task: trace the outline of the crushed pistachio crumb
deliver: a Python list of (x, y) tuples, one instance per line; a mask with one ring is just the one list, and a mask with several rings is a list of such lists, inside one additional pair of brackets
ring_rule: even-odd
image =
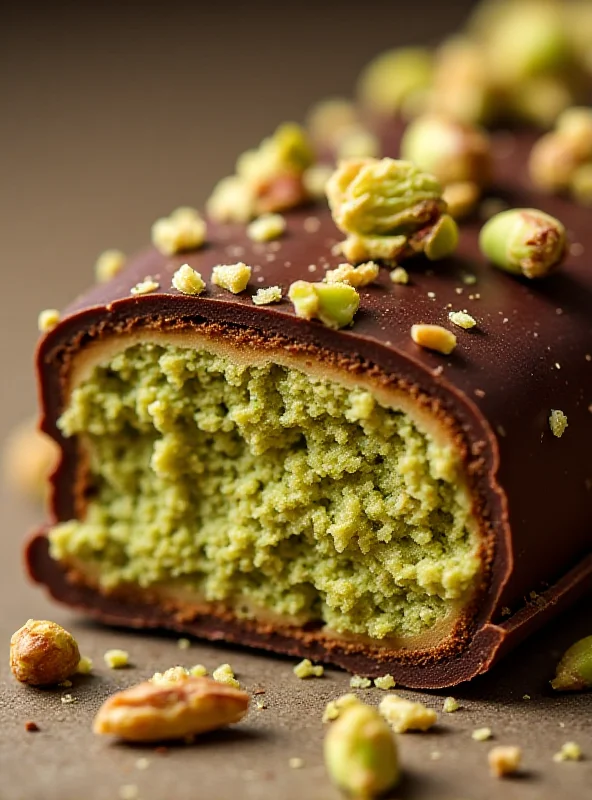
[(58, 684), (59, 687), (64, 688), (69, 688), (73, 686), (73, 682), (71, 680), (67, 679)]
[(344, 283), (312, 283), (305, 281), (296, 281), (290, 285), (288, 296), (293, 304), (296, 315), (308, 320), (317, 318), (328, 327), (337, 329), (350, 325), (358, 309), (360, 300), (358, 293), (352, 286)]
[(150, 763), (149, 759), (142, 757), (143, 758), (138, 758), (135, 763), (136, 768), (139, 770), (145, 770), (149, 767)]
[(552, 410), (549, 419), (549, 425), (552, 432), (555, 437), (560, 438), (565, 431), (568, 425), (567, 416), (560, 410)]
[(165, 255), (171, 255), (189, 250), (198, 249), (206, 242), (207, 225), (197, 210), (189, 207), (180, 207), (174, 211), (167, 217), (160, 218), (152, 225), (152, 242), (159, 251)]
[(422, 347), (447, 355), (453, 351), (456, 345), (456, 336), (450, 331), (438, 325), (424, 324), (414, 324), (411, 329), (411, 337), (416, 344)]
[(145, 295), (151, 293), (159, 289), (159, 283), (150, 277), (146, 277), (144, 280), (136, 284), (130, 291), (133, 296)]
[(195, 677), (203, 677), (207, 675), (207, 670), (205, 666), (201, 664), (197, 664), (189, 668), (189, 672), (190, 676)]
[(183, 680), (188, 677), (203, 677), (208, 674), (206, 668), (202, 665), (198, 664), (188, 670), (184, 667), (180, 666), (171, 667), (163, 673), (157, 672), (148, 680), (152, 683), (159, 684), (166, 684), (175, 683)]
[(213, 679), (216, 681), (233, 687), (239, 690), (240, 686), (239, 682), (235, 677), (234, 672), (229, 664), (223, 664), (215, 670), (212, 674)]
[(527, 701), (531, 700), (531, 695), (527, 694), (524, 694), (523, 696), (523, 700)]
[(386, 674), (386, 675), (379, 677), (374, 680), (374, 685), (379, 689), (387, 691), (395, 687), (396, 683), (391, 674)]
[(460, 707), (459, 702), (453, 697), (450, 696), (445, 698), (443, 705), (443, 711), (447, 713), (453, 713), (457, 711)]
[(92, 659), (88, 657), (84, 656), (80, 659), (77, 669), (77, 674), (87, 675), (91, 673), (93, 665)]
[(259, 305), (265, 305), (273, 303), (280, 302), (282, 298), (282, 289), (278, 286), (272, 286), (270, 287), (260, 288), (252, 298), (254, 304)]
[(372, 687), (372, 681), (368, 678), (356, 675), (353, 675), (350, 679), (350, 687), (358, 689), (366, 689)]
[(522, 757), (522, 752), (521, 748), (514, 746), (498, 746), (491, 749), (488, 754), (488, 761), (490, 768), (491, 774), (495, 777), (499, 778), (516, 773), (518, 771)]
[(390, 272), (390, 280), (396, 284), (405, 285), (409, 283), (409, 275), (406, 269), (402, 267), (397, 267)]
[(553, 759), (555, 762), (578, 761), (584, 757), (580, 746), (574, 742), (568, 742), (563, 744), (559, 752), (554, 754)]
[(466, 285), (468, 286), (473, 285), (477, 283), (477, 278), (474, 274), (468, 273), (464, 273), (461, 277), (462, 282)]
[(252, 271), (251, 267), (242, 262), (230, 265), (219, 265), (214, 267), (212, 274), (212, 282), (216, 285), (229, 291), (234, 294), (238, 294), (245, 290), (250, 279)]
[(129, 655), (127, 651), (119, 649), (112, 649), (104, 652), (104, 660), (107, 666), (111, 669), (119, 669), (129, 666)]
[(61, 319), (60, 312), (56, 309), (46, 309), (41, 312), (38, 317), (38, 328), (41, 333), (46, 333), (54, 329), (59, 323)]
[(174, 274), (172, 280), (172, 286), (178, 291), (183, 294), (190, 295), (198, 295), (204, 291), (206, 285), (202, 278), (201, 274), (192, 268), (187, 264), (183, 264)]
[(451, 311), (448, 316), (451, 322), (455, 325), (464, 329), (470, 329), (474, 327), (477, 323), (475, 319), (470, 315), (463, 311)]
[(177, 641), (177, 645), (180, 650), (186, 650), (190, 649), (191, 645), (191, 641), (189, 639), (185, 638), (181, 638)]
[(108, 249), (99, 255), (95, 263), (95, 274), (96, 280), (100, 283), (105, 283), (111, 280), (119, 274), (125, 265), (126, 257), (122, 251), (115, 249)]
[(297, 678), (304, 679), (314, 677), (322, 677), (324, 674), (324, 667), (321, 665), (314, 666), (309, 659), (304, 659), (294, 667), (293, 671)]
[(394, 694), (384, 697), (379, 706), (379, 712), (389, 723), (396, 733), (403, 733), (410, 730), (416, 730), (425, 731), (431, 728), (437, 721), (437, 715), (435, 711), (426, 707), (421, 703), (411, 701)]
[(483, 727), (474, 730), (471, 735), (473, 740), (480, 742), (486, 741), (492, 738), (493, 735), (491, 729), (488, 727)]
[(61, 703), (64, 704), (71, 704), (76, 702), (76, 698), (72, 696), (73, 695), (67, 693), (61, 696)]
[(351, 693), (348, 693), (332, 701), (329, 701), (324, 711), (322, 721), (325, 723), (332, 721), (338, 718), (342, 710), (350, 706), (358, 704), (361, 702), (355, 694)]
[(374, 262), (370, 261), (358, 265), (357, 267), (348, 263), (340, 264), (336, 269), (327, 271), (325, 275), (324, 281), (328, 283), (345, 283), (355, 288), (360, 288), (366, 286), (374, 281), (378, 277), (379, 271), (379, 266)]
[(304, 762), (302, 758), (297, 757), (293, 757), (289, 759), (289, 767), (292, 769), (300, 769), (304, 766)]
[(247, 228), (247, 234), (250, 239), (256, 242), (266, 242), (281, 237), (286, 229), (286, 220), (281, 214), (275, 213), (268, 213), (262, 215), (249, 224)]

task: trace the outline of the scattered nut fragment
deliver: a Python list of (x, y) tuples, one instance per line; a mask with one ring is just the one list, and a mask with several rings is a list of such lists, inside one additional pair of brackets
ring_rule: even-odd
[(61, 696), (61, 703), (65, 705), (72, 704), (76, 702), (76, 698), (70, 694), (68, 693)]
[(174, 274), (172, 280), (172, 286), (181, 293), (187, 295), (199, 295), (205, 290), (206, 285), (202, 278), (201, 274), (192, 268), (187, 264), (183, 264)]
[(181, 650), (186, 650), (190, 649), (191, 645), (191, 641), (189, 639), (185, 638), (180, 638), (177, 642), (177, 647)]
[(557, 667), (555, 678), (551, 682), (552, 688), (557, 691), (581, 691), (592, 688), (592, 635), (575, 642), (563, 655)]
[(36, 420), (30, 419), (20, 424), (10, 433), (5, 445), (2, 457), (2, 468), (3, 476), (7, 483), (17, 491), (34, 500), (42, 500), (47, 494), (49, 477), (57, 464), (60, 450), (54, 440), (38, 429)]
[(304, 679), (314, 677), (322, 677), (324, 674), (324, 667), (321, 665), (314, 666), (309, 659), (304, 659), (292, 669), (297, 678)]
[(234, 674), (233, 670), (229, 664), (222, 664), (211, 674), (214, 681), (230, 686), (236, 689), (240, 689), (240, 685)]
[(325, 764), (332, 780), (338, 787), (356, 797), (367, 798), (376, 797), (396, 785), (400, 778), (397, 748), (394, 738), (387, 724), (374, 708), (358, 703), (344, 709), (337, 720), (328, 730), (324, 743)]
[(391, 674), (386, 674), (386, 675), (379, 677), (374, 680), (374, 685), (378, 688), (382, 690), (387, 691), (395, 687), (396, 683)]
[(252, 298), (254, 304), (259, 305), (265, 305), (273, 303), (280, 302), (282, 298), (282, 289), (278, 286), (272, 286), (270, 287), (260, 288)]
[(379, 712), (389, 723), (396, 733), (403, 733), (410, 730), (416, 730), (425, 731), (431, 728), (437, 721), (437, 713), (418, 702), (414, 702), (403, 698), (394, 693), (383, 698), (379, 705)]
[(307, 114), (306, 126), (312, 139), (321, 146), (334, 147), (341, 139), (343, 135), (359, 124), (359, 111), (352, 101), (342, 98), (335, 97), (323, 100), (313, 105)]
[(333, 701), (329, 701), (324, 711), (322, 719), (323, 723), (326, 723), (334, 720), (338, 718), (344, 709), (350, 706), (358, 704), (361, 702), (355, 694), (351, 693), (347, 693)]
[(93, 665), (92, 659), (86, 656), (82, 656), (78, 664), (77, 669), (77, 673), (83, 675), (87, 675), (91, 673)]
[(185, 677), (184, 680), (164, 685), (157, 683), (145, 682), (107, 698), (94, 720), (93, 731), (98, 734), (111, 734), (132, 742), (146, 742), (182, 739), (219, 728), (240, 721), (247, 712), (249, 699), (246, 693), (207, 678)]
[(145, 279), (137, 284), (131, 288), (130, 292), (132, 296), (137, 296), (149, 294), (158, 290), (160, 284), (151, 277), (146, 277)]
[(348, 263), (338, 265), (337, 269), (328, 270), (325, 275), (324, 281), (328, 283), (345, 283), (355, 288), (361, 288), (373, 282), (378, 277), (379, 271), (379, 265), (372, 261), (360, 264), (356, 267)]
[(115, 249), (109, 249), (100, 254), (95, 263), (95, 274), (96, 280), (100, 283), (105, 283), (110, 281), (120, 273), (124, 266), (126, 261), (126, 257), (122, 251)]
[(254, 189), (236, 174), (222, 179), (218, 182), (206, 204), (206, 209), (209, 216), (214, 220), (222, 223), (229, 222), (246, 223), (254, 216), (255, 198)]
[(164, 684), (175, 683), (189, 677), (203, 677), (208, 674), (205, 666), (198, 664), (188, 669), (181, 666), (171, 667), (163, 673), (157, 672), (149, 680), (149, 682), (162, 685)]
[(580, 746), (574, 742), (568, 742), (563, 744), (559, 752), (554, 754), (553, 759), (555, 762), (578, 761), (584, 757)]
[(527, 208), (513, 208), (498, 214), (487, 221), (480, 231), (479, 245), (483, 254), (492, 264), (512, 274), (524, 276), (531, 279), (543, 277), (560, 265), (566, 255), (567, 241), (565, 228), (559, 220), (537, 209)]
[(152, 225), (152, 242), (159, 251), (165, 255), (171, 255), (190, 250), (199, 249), (206, 242), (207, 225), (196, 209), (188, 207), (180, 207), (174, 211), (167, 217), (160, 218)]
[(10, 646), (10, 664), (13, 675), (20, 682), (34, 686), (46, 686), (59, 684), (75, 674), (80, 660), (78, 645), (72, 635), (59, 625), (50, 621), (29, 619), (26, 624), (12, 635)]
[(390, 272), (390, 278), (393, 283), (398, 284), (405, 285), (409, 283), (409, 275), (407, 271), (402, 267), (397, 267)]
[(112, 669), (121, 669), (129, 666), (129, 652), (119, 649), (110, 649), (104, 653), (104, 659), (106, 666)]
[(476, 326), (477, 322), (472, 316), (467, 313), (463, 311), (451, 311), (448, 316), (451, 322), (455, 325), (464, 329), (470, 329)]
[(483, 727), (474, 730), (471, 735), (472, 739), (479, 742), (483, 742), (491, 739), (493, 735), (491, 729), (487, 727)]
[(353, 675), (350, 679), (350, 688), (365, 689), (372, 687), (372, 681), (368, 678), (356, 675)]
[(252, 269), (242, 262), (230, 265), (219, 265), (214, 267), (212, 273), (212, 283), (235, 294), (239, 294), (245, 290), (251, 277)]
[(343, 133), (336, 144), (336, 159), (339, 160), (351, 158), (358, 158), (377, 157), (380, 155), (381, 147), (378, 137), (370, 131), (359, 125), (349, 129)]
[(319, 163), (311, 166), (304, 172), (302, 178), (304, 188), (311, 199), (319, 201), (326, 199), (326, 186), (335, 169), (330, 165)]
[(457, 341), (455, 335), (450, 331), (438, 325), (426, 324), (414, 324), (411, 329), (411, 337), (416, 344), (424, 348), (436, 351), (446, 355), (450, 354), (456, 346)]
[(249, 224), (247, 228), (247, 234), (250, 239), (256, 242), (267, 242), (282, 236), (286, 229), (286, 220), (281, 214), (275, 213), (267, 213), (262, 215)]
[(358, 293), (354, 288), (344, 283), (312, 283), (305, 281), (297, 281), (290, 285), (288, 296), (293, 304), (296, 315), (308, 320), (317, 318), (326, 326), (334, 329), (338, 329), (350, 325), (359, 307), (360, 299)]
[(401, 111), (405, 114), (414, 114), (421, 109), (428, 88), (432, 79), (433, 59), (431, 52), (426, 48), (406, 47), (387, 51), (375, 57), (362, 72), (359, 82), (358, 93), (362, 104), (376, 112), (390, 115)]
[(446, 697), (443, 704), (443, 711), (447, 713), (453, 713), (457, 711), (460, 707), (459, 702), (453, 697)]
[(46, 309), (39, 314), (38, 321), (38, 328), (40, 332), (45, 333), (49, 332), (55, 328), (60, 323), (61, 319), (60, 312), (56, 309)]
[(549, 426), (554, 436), (560, 439), (568, 426), (567, 416), (560, 410), (553, 409), (551, 412), (549, 419)]
[(522, 752), (521, 748), (514, 746), (496, 746), (489, 751), (488, 756), (488, 762), (492, 776), (499, 778), (516, 773), (519, 769), (522, 757)]

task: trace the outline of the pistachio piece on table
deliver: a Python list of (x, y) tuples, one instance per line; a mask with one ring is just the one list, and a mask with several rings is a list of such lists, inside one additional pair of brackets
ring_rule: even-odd
[(592, 688), (592, 635), (575, 642), (565, 653), (558, 664), (555, 677), (551, 682), (552, 688), (557, 691), (580, 691)]

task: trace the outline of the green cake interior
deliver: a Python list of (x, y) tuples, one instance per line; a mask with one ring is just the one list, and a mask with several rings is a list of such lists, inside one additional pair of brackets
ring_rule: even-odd
[(481, 571), (480, 543), (455, 449), (418, 428), (407, 413), (384, 405), (372, 392), (275, 363), (250, 364), (197, 347), (142, 342), (133, 343), (90, 370), (72, 391), (59, 425), (65, 436), (78, 436), (89, 457), (90, 498), (84, 518), (59, 524), (50, 533), (52, 557), (87, 568), (107, 590), (124, 585), (180, 587), (204, 601), (221, 602), (242, 616), (270, 613), (300, 623), (314, 620), (333, 632), (374, 637), (417, 637), (440, 625), (470, 600)]

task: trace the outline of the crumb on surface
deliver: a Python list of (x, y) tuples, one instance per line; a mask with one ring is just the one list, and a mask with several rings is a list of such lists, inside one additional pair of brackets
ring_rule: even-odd
[(491, 739), (493, 735), (491, 729), (488, 727), (482, 727), (474, 730), (471, 735), (472, 739), (479, 742), (483, 742)]
[(245, 290), (250, 279), (252, 271), (251, 267), (242, 262), (237, 262), (236, 264), (228, 265), (218, 265), (213, 268), (212, 275), (212, 282), (216, 285), (229, 291), (234, 294), (238, 294)]
[(549, 419), (549, 425), (552, 432), (555, 437), (560, 438), (563, 434), (568, 426), (567, 416), (560, 410), (553, 409), (551, 412)]
[(304, 766), (304, 762), (302, 758), (297, 757), (293, 757), (289, 759), (289, 767), (293, 769), (299, 769), (303, 767)]
[(468, 286), (475, 285), (477, 282), (477, 278), (474, 274), (468, 273), (464, 273), (461, 277), (462, 282), (466, 285)]
[(68, 693), (67, 693), (61, 696), (61, 703), (65, 705), (74, 703), (76, 702), (76, 698), (72, 695)]
[(491, 774), (495, 777), (499, 778), (516, 773), (518, 771), (522, 757), (522, 752), (521, 748), (514, 746), (496, 746), (489, 751), (488, 758)]
[(355, 288), (360, 288), (368, 285), (378, 278), (379, 270), (379, 265), (372, 261), (368, 261), (355, 266), (348, 263), (339, 264), (337, 268), (327, 271), (325, 275), (324, 281), (328, 283), (345, 283)]
[(370, 679), (357, 675), (353, 675), (350, 679), (350, 688), (365, 689), (372, 687), (372, 682)]
[(450, 696), (445, 698), (443, 705), (443, 711), (447, 713), (453, 713), (457, 711), (460, 707), (459, 702), (453, 697)]
[(386, 674), (386, 675), (379, 677), (374, 680), (374, 685), (379, 689), (387, 691), (395, 687), (396, 683), (391, 674)]
[(191, 645), (191, 641), (189, 639), (185, 638), (180, 638), (177, 642), (177, 647), (181, 650), (186, 650), (190, 649)]
[(138, 758), (135, 763), (135, 767), (139, 770), (143, 770), (147, 769), (150, 765), (150, 762), (148, 758), (142, 757), (143, 758)]
[(60, 312), (56, 309), (45, 309), (38, 315), (38, 328), (41, 333), (46, 333), (54, 329), (59, 323), (61, 319)]
[(104, 660), (106, 665), (111, 669), (121, 669), (129, 666), (129, 652), (119, 649), (110, 649), (104, 653)]
[(393, 269), (390, 273), (390, 281), (396, 284), (405, 285), (409, 283), (409, 275), (406, 269), (400, 266)]
[(271, 286), (270, 287), (260, 288), (252, 298), (254, 304), (259, 305), (263, 305), (280, 302), (282, 298), (282, 291), (280, 286)]
[(168, 669), (163, 673), (157, 672), (148, 680), (152, 683), (160, 684), (175, 683), (189, 677), (203, 677), (207, 675), (207, 669), (202, 664), (198, 664), (188, 669), (182, 666), (175, 666)]
[(187, 295), (198, 295), (205, 291), (206, 285), (200, 273), (195, 270), (188, 264), (183, 264), (174, 274), (172, 280), (172, 286), (181, 293)]
[(329, 701), (325, 708), (322, 719), (323, 723), (326, 723), (334, 720), (338, 718), (342, 710), (348, 707), (359, 704), (361, 702), (355, 694), (351, 693), (345, 694), (335, 700)]
[(233, 687), (239, 690), (240, 686), (240, 682), (236, 679), (233, 671), (230, 665), (226, 663), (218, 667), (212, 674), (212, 678), (216, 681)]
[(91, 673), (93, 665), (92, 659), (86, 656), (82, 656), (79, 662), (77, 669), (78, 674), (87, 675)]
[(132, 296), (137, 296), (149, 294), (158, 290), (160, 285), (152, 277), (148, 276), (142, 281), (138, 283), (133, 287), (131, 288), (130, 292)]
[(33, 721), (27, 721), (25, 724), (25, 730), (28, 732), (39, 732), (40, 730), (39, 726)]
[(95, 263), (95, 278), (100, 283), (105, 283), (113, 279), (120, 273), (124, 266), (126, 261), (126, 257), (122, 251), (115, 249), (108, 249), (101, 253), (98, 257)]
[(584, 757), (580, 746), (575, 742), (565, 742), (558, 752), (554, 754), (553, 759), (555, 762), (578, 761)]
[(435, 711), (426, 707), (421, 703), (408, 700), (397, 695), (393, 694), (385, 697), (380, 703), (378, 709), (380, 713), (387, 721), (396, 733), (403, 733), (410, 730), (428, 731), (437, 721), (437, 715)]
[(189, 207), (180, 207), (174, 211), (167, 217), (160, 218), (153, 224), (151, 232), (153, 245), (164, 255), (171, 255), (189, 250), (198, 249), (206, 242), (207, 225), (197, 210)]
[(429, 349), (447, 355), (451, 353), (457, 345), (456, 336), (450, 331), (438, 325), (426, 324), (414, 324), (411, 329), (411, 337), (416, 344), (423, 348)]
[(305, 679), (313, 677), (322, 677), (324, 674), (324, 667), (321, 665), (313, 665), (309, 659), (304, 659), (293, 668), (294, 675), (300, 679)]
[(257, 218), (247, 226), (247, 235), (252, 241), (259, 242), (265, 242), (274, 240), (282, 236), (286, 229), (286, 220), (281, 214), (275, 213), (266, 213)]
[(476, 326), (477, 322), (471, 315), (463, 311), (451, 311), (448, 316), (451, 322), (455, 325), (464, 329), (470, 329)]

